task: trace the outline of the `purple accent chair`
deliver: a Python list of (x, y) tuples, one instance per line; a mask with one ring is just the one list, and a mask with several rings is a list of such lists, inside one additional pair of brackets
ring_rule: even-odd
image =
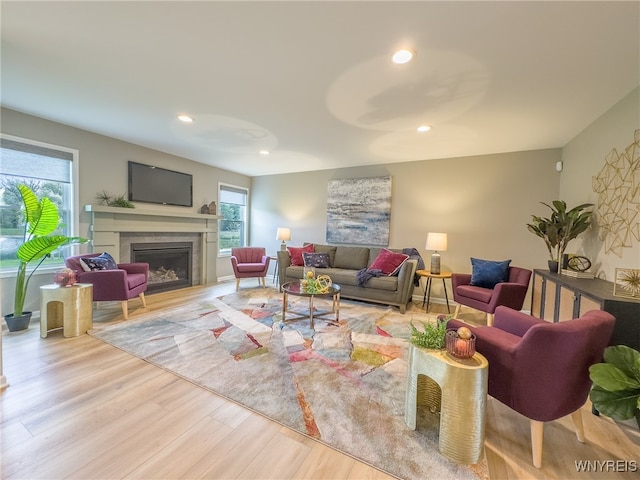
[(265, 285), (265, 281), (270, 261), (270, 257), (266, 255), (266, 248), (258, 247), (238, 247), (232, 249), (231, 261), (236, 281), (236, 291), (239, 290), (240, 279), (245, 278), (259, 278), (264, 289)]
[(551, 323), (501, 305), (495, 312), (494, 325), (474, 327), (455, 319), (449, 321), (447, 328), (469, 327), (476, 337), (476, 350), (487, 358), (489, 363), (488, 394), (519, 413), (530, 419), (533, 465), (540, 469), (542, 462), (543, 428), (545, 422), (552, 421), (571, 414), (578, 440), (584, 443), (584, 430), (582, 422), (581, 408), (586, 402), (591, 386), (588, 367), (602, 361), (603, 353), (611, 338), (616, 318), (607, 312), (596, 310), (589, 311), (579, 318), (555, 323)]
[(452, 285), (454, 300), (457, 304), (454, 317), (458, 317), (462, 305), (470, 307), (487, 313), (487, 325), (492, 326), (496, 307), (500, 305), (509, 307), (516, 310), (521, 310), (527, 293), (532, 271), (524, 268), (509, 266), (509, 276), (507, 282), (499, 283), (492, 289), (470, 285), (472, 274), (452, 273)]
[(118, 263), (118, 269), (106, 270), (84, 271), (79, 259), (86, 257), (90, 258), (100, 255), (100, 253), (91, 253), (68, 257), (65, 261), (66, 266), (76, 272), (76, 278), (79, 283), (93, 283), (93, 301), (120, 301), (124, 319), (128, 319), (128, 300), (138, 296), (142, 303), (143, 307), (147, 307), (144, 293), (147, 289), (149, 267), (149, 263)]

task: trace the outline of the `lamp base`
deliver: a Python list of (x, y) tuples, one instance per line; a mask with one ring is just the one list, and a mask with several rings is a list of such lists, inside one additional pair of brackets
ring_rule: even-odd
[(286, 243), (283, 241), (282, 241), (280, 249), (281, 251), (285, 251), (287, 250)]
[(434, 253), (431, 257), (430, 273), (433, 274), (440, 274), (440, 256), (438, 253)]

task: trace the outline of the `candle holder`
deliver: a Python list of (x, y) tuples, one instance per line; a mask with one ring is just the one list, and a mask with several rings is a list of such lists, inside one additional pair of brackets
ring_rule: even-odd
[(446, 351), (455, 357), (460, 358), (471, 358), (475, 353), (475, 343), (476, 337), (472, 334), (470, 338), (464, 339), (459, 336), (456, 330), (449, 329), (446, 333)]

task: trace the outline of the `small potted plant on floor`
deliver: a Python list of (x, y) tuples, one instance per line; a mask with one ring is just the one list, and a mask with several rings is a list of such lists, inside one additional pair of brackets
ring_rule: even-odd
[(551, 205), (541, 202), (551, 210), (551, 217), (540, 217), (532, 214), (532, 223), (527, 224), (528, 230), (543, 239), (547, 248), (550, 257), (549, 264), (550, 271), (557, 272), (559, 263), (561, 260), (569, 242), (585, 231), (591, 224), (591, 217), (592, 211), (588, 209), (594, 205), (590, 203), (584, 203), (568, 210), (565, 201), (559, 200), (554, 200)]
[[(52, 234), (60, 225), (60, 220), (57, 207), (49, 198), (45, 197), (38, 199), (35, 193), (27, 185), (19, 184), (18, 188), (23, 203), (25, 222), (23, 240), (15, 255), (19, 261), (16, 276), (14, 304), (14, 312), (3, 316), (10, 332), (24, 330), (28, 328), (32, 312), (24, 312), (24, 306), (26, 293), (30, 279), (41, 264), (54, 251), (63, 246), (88, 242), (86, 238), (65, 236)], [(40, 260), (31, 271), (27, 276), (27, 266), (31, 263)]]

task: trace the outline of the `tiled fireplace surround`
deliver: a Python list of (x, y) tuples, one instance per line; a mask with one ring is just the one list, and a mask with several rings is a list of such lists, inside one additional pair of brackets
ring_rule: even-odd
[(217, 226), (220, 216), (189, 213), (166, 212), (159, 210), (146, 210), (87, 205), (83, 208), (90, 214), (90, 234), (92, 242), (92, 251), (97, 252), (107, 251), (119, 262), (130, 262), (131, 243), (147, 243), (192, 242), (192, 271), (193, 285), (214, 283), (216, 280)]

